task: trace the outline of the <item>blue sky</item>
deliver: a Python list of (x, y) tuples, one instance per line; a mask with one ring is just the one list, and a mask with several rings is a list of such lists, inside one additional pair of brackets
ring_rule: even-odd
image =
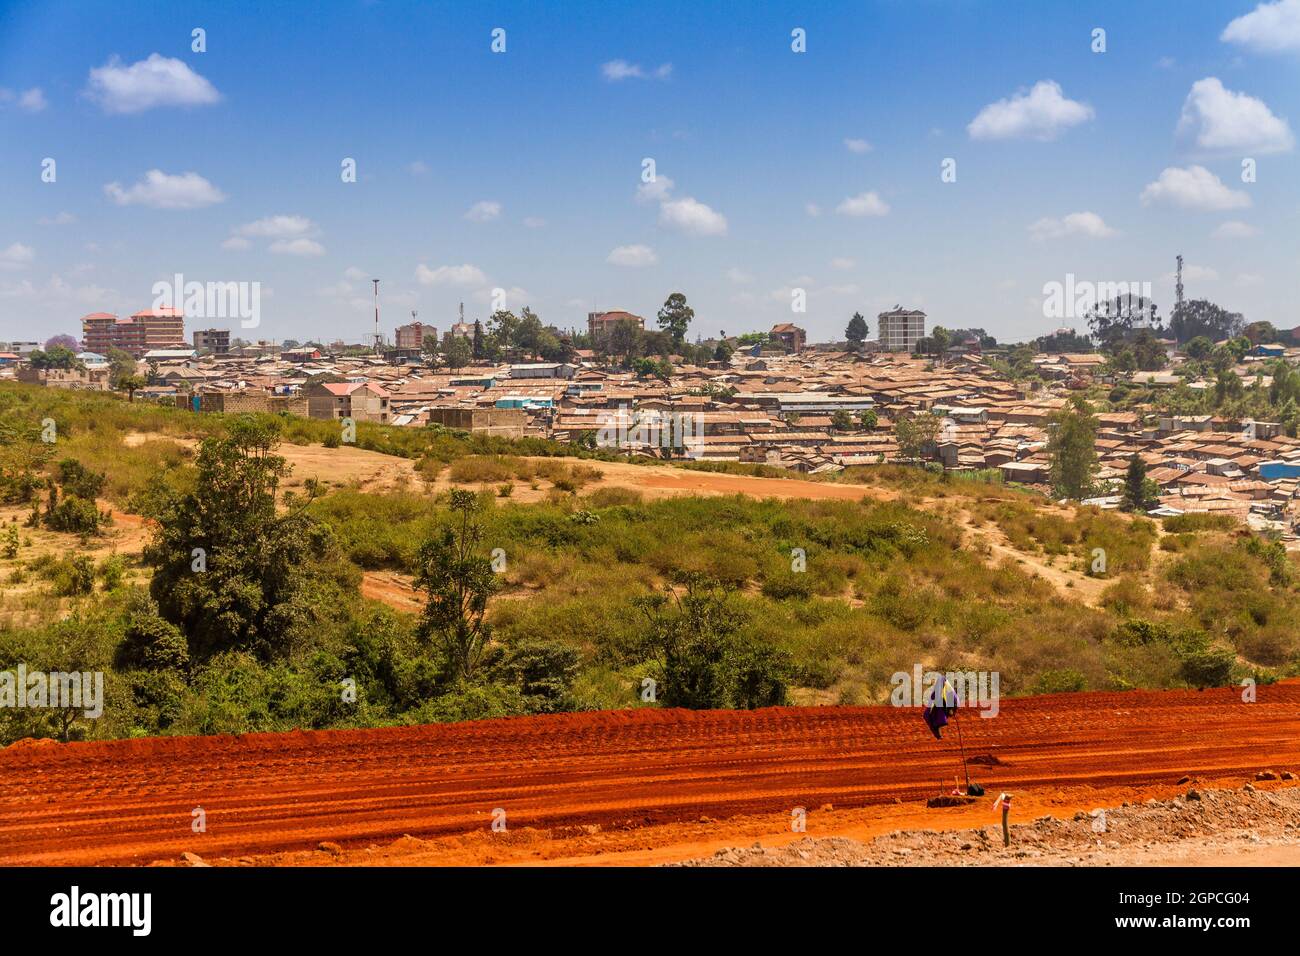
[[(841, 335), (849, 316), (904, 304), (949, 327), (981, 326), (1002, 339), (1028, 338), (1077, 321), (1044, 318), (1042, 286), (1072, 273), (1082, 280), (1148, 282), (1167, 316), (1175, 253), (1185, 255), (1187, 293), (1284, 327), (1300, 325), (1300, 195), (1294, 131), (1300, 123), (1300, 0), (1112, 3), (886, 0), (852, 3), (319, 3), (26, 3), (0, 4), (0, 339), (44, 339), (96, 309), (126, 314), (151, 305), (153, 284), (181, 272), (188, 281), (261, 283), (262, 323), (245, 337), (359, 339), (373, 324), (369, 277), (381, 278), (382, 327), (388, 332), (411, 313), (445, 330), (463, 300), (468, 318), (487, 317), (493, 288), (562, 328), (583, 327), (590, 308), (626, 308), (651, 318), (670, 291), (684, 291), (697, 313), (694, 333), (735, 333), (795, 320), (817, 340)], [(792, 313), (792, 288), (807, 291), (807, 312)], [(357, 182), (341, 181), (343, 159), (356, 159)], [(656, 184), (642, 184), (643, 159), (655, 160)], [(191, 50), (193, 28), (206, 30), (206, 53)], [(806, 53), (791, 50), (793, 29), (806, 30)], [(43, 159), (56, 160), (56, 182), (41, 181)], [(493, 29), (505, 29), (505, 53), (491, 52)], [(1244, 158), (1255, 160), (1256, 182), (1241, 182)], [(956, 160), (956, 181), (941, 181), (943, 160)], [(1105, 29), (1105, 53), (1092, 52), (1094, 28)]]

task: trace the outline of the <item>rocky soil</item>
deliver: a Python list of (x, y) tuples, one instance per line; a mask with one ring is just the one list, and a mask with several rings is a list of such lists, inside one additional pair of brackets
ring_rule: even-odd
[[(1266, 791), (1248, 783), (1240, 790), (1200, 790), (1193, 787), (1177, 798), (1077, 813), (1071, 820), (1046, 817), (1010, 826), (1010, 846), (1004, 848), (1000, 824), (957, 831), (907, 830), (883, 835), (866, 843), (839, 837), (802, 839), (777, 849), (755, 844), (747, 848), (726, 848), (709, 857), (667, 865), (700, 866), (1103, 866), (1164, 865), (1249, 862), (1250, 853), (1259, 849), (1261, 861), (1300, 863), (1300, 786)], [(996, 817), (990, 796), (990, 817)]]

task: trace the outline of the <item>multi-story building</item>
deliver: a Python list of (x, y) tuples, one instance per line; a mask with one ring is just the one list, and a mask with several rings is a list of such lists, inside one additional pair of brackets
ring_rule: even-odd
[(806, 340), (806, 332), (801, 328), (790, 323), (780, 323), (771, 329), (770, 338), (779, 343), (790, 352), (798, 353), (803, 350)]
[(602, 312), (592, 312), (588, 314), (588, 331), (592, 344), (602, 341), (617, 324), (624, 321), (632, 321), (639, 329), (644, 329), (645, 325), (644, 318), (623, 310), (614, 310)]
[(229, 330), (213, 329), (195, 330), (193, 334), (193, 345), (197, 351), (220, 355), (228, 353), (230, 349), (231, 334)]
[(437, 339), (437, 328), (417, 321), (396, 328), (396, 335), (395, 348), (400, 349), (422, 349), (425, 337), (431, 335)]
[(926, 335), (925, 326), (926, 314), (919, 310), (907, 310), (897, 306), (892, 310), (877, 315), (879, 338), (882, 351), (914, 353), (918, 341)]
[(390, 394), (377, 383), (342, 382), (338, 383), (318, 383), (309, 387), (306, 395), (309, 418), (338, 420), (349, 418), (354, 420), (387, 423), (390, 419)]
[(142, 310), (125, 319), (106, 313), (93, 313), (82, 318), (84, 350), (104, 354), (114, 348), (127, 352), (138, 359), (150, 350), (185, 347), (183, 310), (175, 308)]
[(81, 320), (83, 329), (82, 340), (82, 345), (85, 350), (103, 354), (114, 346), (114, 333), (117, 320), (117, 315), (101, 312), (85, 315)]

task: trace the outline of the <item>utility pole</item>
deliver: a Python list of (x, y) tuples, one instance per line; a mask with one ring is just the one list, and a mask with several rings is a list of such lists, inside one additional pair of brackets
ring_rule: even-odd
[(380, 350), (379, 302), (378, 290), (380, 280), (376, 278), (372, 280), (374, 288), (374, 336), (373, 349), (377, 355)]

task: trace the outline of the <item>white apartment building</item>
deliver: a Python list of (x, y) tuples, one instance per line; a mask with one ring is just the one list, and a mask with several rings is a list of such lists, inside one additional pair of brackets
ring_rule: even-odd
[(919, 310), (907, 310), (897, 306), (893, 310), (880, 313), (877, 317), (878, 335), (882, 351), (912, 353), (915, 349), (918, 341), (926, 335), (925, 323), (927, 314)]

